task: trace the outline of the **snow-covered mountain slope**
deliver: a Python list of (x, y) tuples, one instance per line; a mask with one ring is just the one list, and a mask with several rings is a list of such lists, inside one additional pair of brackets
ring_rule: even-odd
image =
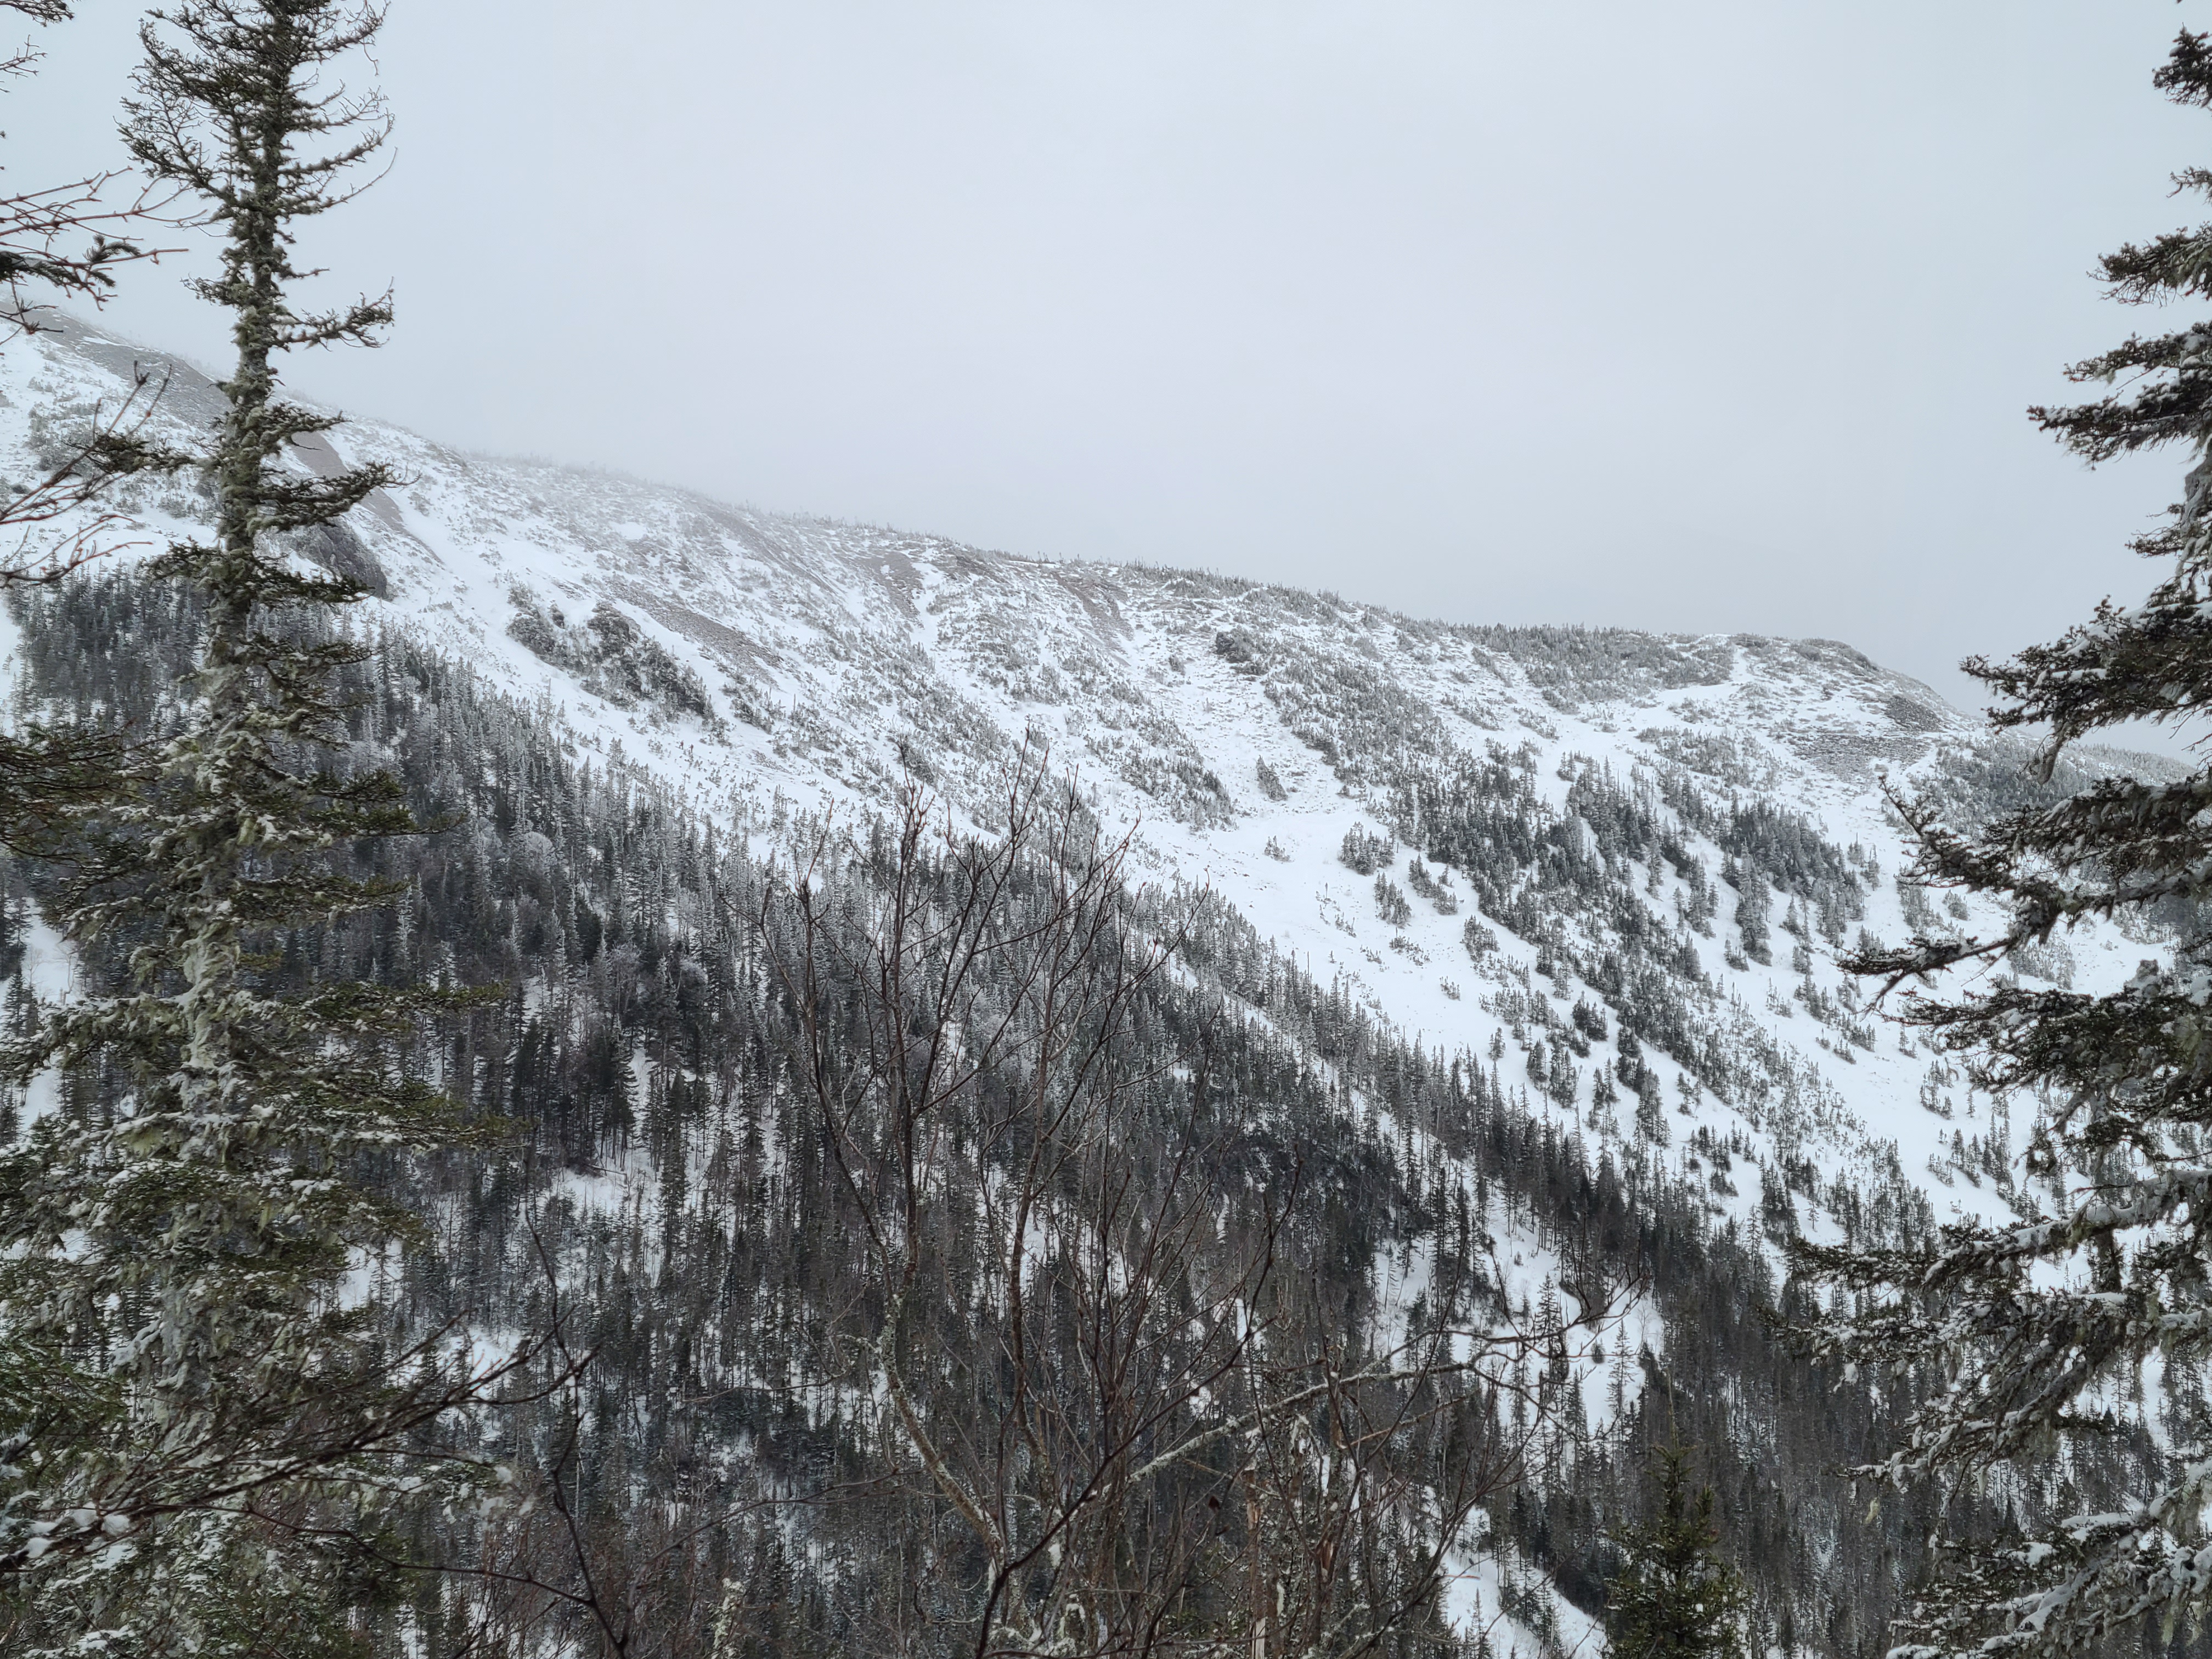
[[(1863, 1010), (1834, 957), (1863, 930), (1890, 939), (1931, 924), (1942, 902), (1896, 879), (1906, 858), (1882, 783), (1942, 790), (1968, 814), (1999, 806), (2014, 787), (2009, 755), (1927, 688), (1834, 641), (1443, 625), (1326, 595), (1151, 567), (1053, 563), (872, 526), (774, 515), (620, 477), (461, 454), (392, 426), (359, 421), (302, 450), (303, 466), (383, 461), (401, 480), (355, 514), (356, 536), (304, 550), (371, 580), (378, 625), (415, 632), (541, 711), (579, 750), (623, 754), (718, 817), (787, 799), (865, 812), (908, 772), (987, 818), (990, 781), (1024, 744), (1078, 773), (1106, 821), (1137, 825), (1141, 859), (1159, 881), (1209, 884), (1273, 946), (1431, 1047), (1474, 1054), (1588, 1137), (1668, 1159), (1755, 1228), (1824, 1230), (1869, 1170), (1901, 1170), (1945, 1214), (1990, 1209), (2008, 1182), (2008, 1124), (1937, 1058)], [(206, 424), (216, 397), (198, 372), (74, 323), (0, 363), (0, 471), (26, 477), (96, 403), (113, 406), (140, 363), (169, 377), (154, 422), (179, 438)], [(143, 545), (196, 529), (202, 505), (185, 485), (131, 481), (113, 498)], [(2156, 945), (2086, 937), (2011, 971), (2108, 982)]]

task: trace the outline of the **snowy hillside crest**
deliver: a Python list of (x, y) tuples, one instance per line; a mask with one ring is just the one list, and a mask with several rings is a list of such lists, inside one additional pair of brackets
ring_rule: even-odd
[[(1008, 765), (1048, 754), (1112, 835), (1133, 830), (1131, 868), (1203, 915), (1207, 952), (1185, 966), (1244, 1018), (1302, 1047), (1296, 1022), (1325, 998), (1524, 1113), (1601, 1178), (1692, 1191), (1711, 1225), (1776, 1264), (1787, 1238), (1858, 1241), (1903, 1223), (2007, 1213), (2022, 1125), (1880, 1015), (1836, 959), (1869, 940), (1992, 921), (1900, 878), (1908, 857), (1885, 784), (1936, 794), (1966, 821), (2026, 798), (2016, 754), (1923, 685), (1835, 641), (1444, 624), (1321, 594), (1185, 571), (1024, 558), (890, 529), (774, 514), (614, 475), (462, 454), (398, 428), (361, 420), (298, 447), (307, 471), (384, 464), (400, 481), (294, 551), (363, 584), (368, 625), (464, 669), (588, 773), (633, 768), (726, 835), (767, 846), (808, 824), (864, 823), (913, 782), (987, 829)], [(218, 400), (192, 368), (72, 322), (0, 362), (0, 474), (23, 477), (147, 365), (167, 383), (153, 424), (179, 438), (204, 427)], [(1572, 1646), (1593, 1629), (1583, 1610), (1520, 1586), (1511, 1561), (1472, 1564), (1455, 1606), (1468, 1620), (1509, 1608), (1499, 1645)], [(2005, 971), (2046, 984), (2118, 984), (2158, 945), (2105, 931), (2019, 953)], [(1598, 1424), (1664, 1362), (1669, 1332), (1648, 1303), (1575, 1382)], [(204, 522), (206, 504), (185, 484), (126, 478), (108, 501), (126, 518), (113, 569)], [(1526, 1307), (1559, 1292), (1559, 1261), (1482, 1197), (1474, 1220), (1494, 1237), (1500, 1293)], [(642, 1218), (659, 1191), (641, 1158), (576, 1176), (578, 1207)], [(1434, 1245), (1410, 1237), (1382, 1251), (1394, 1306), (1422, 1295)], [(1428, 1144), (1347, 1085), (1343, 1107), (1369, 1136)], [(1437, 1181), (1465, 1207), (1477, 1183), (1437, 1156)], [(600, 917), (580, 897), (574, 915), (596, 951)], [(609, 1049), (604, 1069), (619, 1082), (635, 1060)], [(2076, 767), (2146, 764), (2087, 751)]]
[[(1864, 1009), (1833, 956), (1861, 929), (1894, 938), (1930, 902), (1895, 873), (1905, 860), (1881, 781), (1949, 781), (1968, 813), (2011, 787), (2008, 758), (1976, 721), (1846, 644), (1747, 636), (1458, 625), (1410, 618), (1328, 595), (1155, 567), (1055, 563), (886, 529), (764, 513), (617, 476), (463, 454), (395, 427), (356, 419), (302, 447), (303, 467), (385, 462), (404, 481), (366, 502), (349, 529), (299, 550), (368, 583), (376, 625), (410, 634), (547, 715), (577, 751), (622, 754), (725, 818), (779, 793), (866, 811), (911, 775), (970, 811), (987, 811), (987, 784), (1019, 744), (1074, 769), (1107, 821), (1139, 824), (1139, 856), (1159, 871), (1208, 881), (1278, 949), (1323, 980), (1340, 978), (1391, 1025), (1433, 1046), (1491, 1051), (1596, 1140), (1664, 1133), (1671, 1158), (1695, 1167), (1692, 1140), (1747, 1142), (1773, 1168), (1897, 1160), (1942, 1210), (1988, 1203), (1977, 1172), (1996, 1152), (1953, 1071), (1912, 1050)], [(1548, 825), (1639, 900), (1703, 1051), (1642, 1045), (1628, 1067), (1660, 1103), (1608, 1098), (1623, 1070), (1566, 1016), (1620, 1002), (1626, 988), (1591, 983), (1619, 930), (1541, 881), (1492, 879), (1487, 905), (1436, 902), (1447, 882), (1476, 899), (1486, 884), (1438, 855), (1422, 781), (1471, 779), (1505, 814), (1487, 827)], [(157, 420), (179, 434), (204, 425), (216, 403), (207, 378), (190, 366), (74, 321), (12, 355), (0, 464), (25, 473), (74, 420), (129, 386), (134, 366), (167, 376)], [(200, 520), (184, 486), (125, 480), (112, 501), (132, 521), (122, 539), (155, 546)], [(1826, 851), (1773, 871), (1727, 844), (1747, 808)], [(2063, 941), (2015, 971), (2070, 975), (2134, 964), (2124, 941)], [(1638, 800), (1671, 846), (1606, 836), (1600, 821)], [(1717, 1203), (1758, 1222), (1760, 1194), (1710, 1182)], [(1790, 1225), (1817, 1228), (1820, 1206), (1796, 1197)]]

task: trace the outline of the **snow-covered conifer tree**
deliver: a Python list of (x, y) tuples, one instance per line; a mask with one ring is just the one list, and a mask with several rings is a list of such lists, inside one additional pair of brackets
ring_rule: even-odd
[(373, 1162), (454, 1139), (450, 1103), (399, 1063), (406, 1037), (444, 991), (284, 974), (278, 943), (288, 927), (331, 928), (389, 895), (343, 862), (355, 842), (416, 830), (390, 774), (354, 764), (333, 678), (366, 653), (331, 620), (361, 589), (298, 564), (281, 538), (335, 521), (387, 480), (381, 467), (304, 468), (293, 447), (336, 423), (277, 396), (280, 355), (300, 347), (370, 341), (391, 314), (382, 298), (322, 314), (294, 308), (294, 237), (301, 222), (349, 199), (341, 175), (383, 144), (388, 127), (377, 100), (318, 83), (374, 37), (381, 15), (327, 0), (187, 0), (151, 18), (125, 135), (144, 167), (195, 197), (222, 237), (220, 272), (195, 286), (231, 314), (236, 352), (222, 418), (203, 452), (136, 451), (129, 465), (198, 471), (212, 485), (217, 520), (208, 539), (173, 544), (144, 578), (185, 585), (204, 617), (197, 668), (131, 786), (74, 813), (76, 836), (55, 918), (89, 949), (129, 960), (125, 982), (48, 1015), (10, 1058), (17, 1076), (56, 1065), (89, 1080), (0, 1164), (0, 1583), (13, 1640), (29, 1650), (313, 1652), (356, 1626), (362, 1550), (394, 1510), (434, 1486), (423, 1431), (482, 1388), (435, 1344), (396, 1353), (374, 1312), (345, 1286), (367, 1277), (406, 1224), (361, 1177)]
[(1714, 1495), (1709, 1486), (1692, 1490), (1687, 1449), (1676, 1443), (1658, 1447), (1652, 1471), (1657, 1502), (1648, 1521), (1610, 1534), (1626, 1555), (1623, 1565), (1607, 1584), (1606, 1627), (1610, 1659), (1729, 1659), (1742, 1650), (1742, 1625), (1749, 1598), (1740, 1572), (1719, 1553)]
[[(1856, 970), (1919, 985), (1902, 1016), (1971, 1060), (1984, 1088), (2037, 1093), (2051, 1103), (2030, 1146), (2021, 1214), (2004, 1225), (1954, 1224), (1921, 1249), (1802, 1249), (1800, 1265), (1852, 1296), (1854, 1310), (1802, 1333), (1811, 1352), (1848, 1366), (1901, 1368), (1935, 1385), (1890, 1455), (1858, 1474), (1971, 1497), (1996, 1479), (2016, 1521), (1992, 1515), (1977, 1540), (1941, 1540), (1933, 1579), (1904, 1624), (1906, 1655), (1999, 1656), (2085, 1651), (2145, 1623), (2200, 1616), (2212, 1601), (2212, 1431), (2203, 1370), (2212, 1337), (2212, 940), (2202, 921), (2212, 890), (2212, 768), (2173, 782), (2111, 776), (2057, 805), (2030, 807), (1968, 833), (1943, 824), (1925, 804), (1904, 809), (1920, 840), (1917, 880), (1997, 900), (2008, 921), (1972, 938), (1938, 928), (1931, 911), (1907, 946), (1861, 953)], [(2032, 410), (2039, 423), (2091, 463), (2178, 442), (2197, 460), (2170, 520), (2136, 545), (2171, 568), (2141, 606), (2103, 605), (2092, 621), (2009, 663), (1966, 665), (2004, 698), (1997, 725), (2048, 730), (2039, 755), (2045, 778), (2065, 744), (2133, 718), (2179, 720), (2205, 709), (2212, 682), (2212, 324), (2198, 322), (2124, 344), (2073, 368), (2072, 378), (2115, 388), (2093, 404)], [(2093, 920), (2130, 918), (2179, 930), (2176, 940), (2116, 991), (2039, 989), (1994, 976), (1948, 1001), (1923, 988), (1946, 969), (1988, 963)], [(2102, 261), (2111, 295), (2128, 304), (2201, 300), (2212, 293), (2212, 225), (2124, 247)], [(2212, 108), (2212, 40), (2185, 31), (2154, 81), (2177, 103)], [(2212, 169), (2188, 168), (2175, 181), (2185, 192), (2212, 195)]]

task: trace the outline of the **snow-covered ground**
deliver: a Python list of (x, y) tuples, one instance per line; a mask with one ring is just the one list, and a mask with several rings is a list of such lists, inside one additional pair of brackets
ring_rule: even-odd
[[(1207, 884), (1316, 983), (1335, 982), (1426, 1049), (1474, 1056), (1512, 1085), (1537, 1032), (1512, 999), (1605, 1001), (1590, 986), (1538, 976), (1539, 944), (1486, 917), (1498, 948), (1475, 959), (1462, 942), (1472, 902), (1451, 915), (1415, 894), (1402, 922), (1381, 918), (1372, 883), (1339, 856), (1349, 830), (1389, 836), (1376, 754), (1419, 768), (1504, 750), (1559, 814), (1578, 772), (1632, 781), (1686, 774), (1716, 799), (1752, 799), (1802, 816), (1867, 873), (1858, 927), (1894, 941), (1914, 931), (1895, 874), (1910, 860), (1881, 781), (1911, 787), (1983, 763), (1990, 739), (1929, 690), (1835, 642), (1479, 629), (1415, 621), (1350, 600), (1142, 566), (1097, 566), (1012, 556), (879, 527), (778, 516), (624, 477), (458, 453), (404, 430), (361, 421), (302, 456), (302, 465), (386, 462), (400, 479), (354, 515), (384, 589), (366, 619), (440, 646), (563, 732), (574, 749), (642, 764), (700, 811), (732, 823), (775, 799), (865, 814), (908, 773), (987, 819), (987, 782), (1024, 741), (1077, 774), (1103, 822), (1137, 828), (1137, 861), (1149, 880)], [(1807, 937), (1810, 967), (1795, 967), (1777, 896), (1774, 963), (1727, 959), (1737, 895), (1714, 878), (1717, 909), (1698, 936), (1702, 1018), (1732, 1043), (1758, 1043), (1791, 1109), (1721, 1100), (1653, 1048), (1672, 1130), (1664, 1149), (1638, 1143), (1632, 1097), (1601, 1113), (1585, 1086), (1572, 1104), (1531, 1095), (1591, 1147), (1665, 1160), (1759, 1236), (1762, 1168), (1809, 1159), (1824, 1177), (1899, 1166), (1945, 1217), (2002, 1212), (1999, 1183), (1963, 1149), (2008, 1126), (1923, 1044), (1861, 1012), (1830, 942)], [(41, 436), (121, 396), (131, 365), (157, 356), (75, 325), (0, 359), (0, 477), (33, 477)], [(131, 521), (114, 538), (149, 547), (197, 529), (199, 505), (185, 485), (131, 482), (115, 497)], [(2075, 984), (2115, 985), (2160, 946), (2107, 931), (2069, 941)], [(156, 423), (181, 439), (203, 424), (213, 395), (189, 367), (176, 364)], [(1679, 915), (1692, 895), (1677, 867), (1656, 856), (1624, 874), (1656, 915)], [(1461, 1588), (1466, 1615), (1497, 1613), (1499, 1566), (1486, 1557)], [(1518, 1292), (1546, 1277), (1532, 1242), (1504, 1237)], [(1816, 1017), (1814, 997), (1875, 1030), (1872, 1047), (1844, 1040), (1843, 1018)], [(1802, 1231), (1832, 1230), (1814, 1195), (1790, 1195)], [(1717, 878), (1722, 849), (1684, 828), (1682, 840)], [(43, 977), (67, 972), (54, 940), (33, 938)], [(1584, 1382), (1593, 1422), (1607, 1411), (1602, 1366)], [(1402, 885), (1411, 848), (1398, 845), (1382, 868)], [(1640, 1316), (1632, 1342), (1662, 1348), (1656, 1324)], [(643, 1201), (610, 1176), (606, 1205)]]

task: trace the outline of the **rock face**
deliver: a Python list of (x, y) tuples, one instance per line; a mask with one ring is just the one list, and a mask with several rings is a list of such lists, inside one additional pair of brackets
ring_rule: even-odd
[[(1164, 886), (1204, 884), (1260, 951), (1423, 1053), (1463, 1060), (1583, 1165), (1663, 1184), (1771, 1273), (1781, 1238), (1861, 1226), (1863, 1201), (1947, 1217), (2002, 1210), (2027, 1128), (1868, 1007), (1834, 959), (1852, 941), (1987, 921), (1899, 880), (1905, 860), (1883, 784), (1937, 792), (1966, 819), (2029, 799), (2008, 752), (1930, 690), (1837, 641), (1442, 624), (1310, 592), (1147, 567), (1055, 563), (874, 527), (774, 515), (623, 477), (460, 454), (399, 429), (360, 421), (333, 436), (344, 462), (388, 461), (404, 482), (365, 503), (347, 534), (298, 553), (364, 583), (372, 624), (461, 666), (521, 709), (550, 749), (582, 762), (623, 763), (696, 817), (739, 836), (789, 808), (866, 815), (911, 778), (988, 827), (995, 779), (1024, 750), (1074, 774), (1102, 821), (1133, 830), (1142, 873)], [(73, 324), (0, 363), (0, 476), (27, 477), (39, 450), (158, 356)], [(1529, 1534), (1508, 1540), (1487, 1583), (1522, 1587), (1515, 1625), (1533, 1647), (1566, 1639), (1592, 1600)], [(2010, 969), (2051, 983), (2114, 983), (2157, 944), (2085, 933)], [(126, 483), (115, 498), (149, 544), (193, 532), (205, 508), (187, 486)], [(619, 1166), (577, 1191), (611, 1217), (643, 1214), (666, 1174)], [(213, 393), (199, 374), (175, 365), (156, 420), (180, 437), (204, 425)], [(1880, 1595), (1826, 1585), (1816, 1601), (1865, 1643)], [(1642, 1328), (1642, 1387), (1686, 1334), (1656, 1304)], [(578, 889), (561, 902), (596, 954), (608, 902)], [(514, 857), (544, 886), (557, 858), (544, 834), (517, 832)], [(1407, 1273), (1419, 1229), (1376, 1246), (1376, 1273)], [(1619, 1385), (1589, 1391), (1594, 1419), (1623, 1410)], [(2087, 769), (2160, 763), (2091, 753)], [(1788, 1640), (1839, 1651), (1806, 1626)], [(302, 467), (337, 464), (320, 442)]]

